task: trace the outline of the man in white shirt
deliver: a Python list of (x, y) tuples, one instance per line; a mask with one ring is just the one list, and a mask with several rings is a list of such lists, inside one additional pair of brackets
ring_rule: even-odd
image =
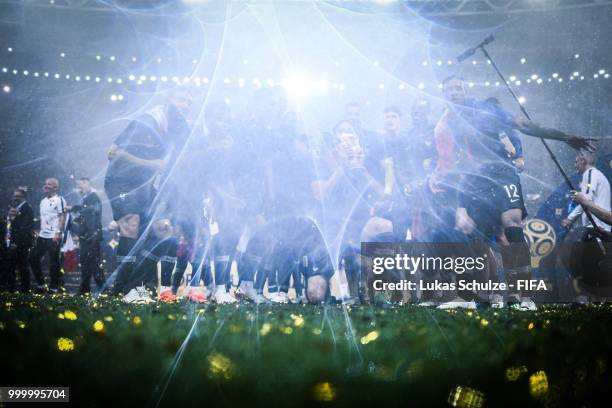
[(55, 178), (47, 178), (43, 187), (46, 196), (40, 203), (40, 230), (35, 244), (30, 253), (30, 266), (38, 284), (38, 290), (42, 291), (44, 287), (44, 278), (41, 268), (41, 259), (46, 255), (48, 256), (50, 281), (50, 291), (56, 293), (62, 286), (60, 258), (60, 250), (63, 237), (66, 214), (66, 204), (64, 199), (58, 195), (59, 185), (59, 181)]
[[(580, 192), (595, 205), (607, 211), (610, 211), (611, 205), (611, 191), (610, 184), (605, 175), (594, 166), (596, 159), (594, 154), (589, 152), (581, 151), (576, 158), (575, 165), (577, 170), (583, 173), (582, 180), (580, 184)], [(581, 216), (582, 225), (586, 227), (591, 227), (591, 224), (586, 215), (582, 206), (578, 205), (562, 222), (563, 227), (569, 227), (577, 218)], [(599, 228), (606, 231), (610, 231), (610, 226), (598, 218), (594, 217), (594, 219)]]

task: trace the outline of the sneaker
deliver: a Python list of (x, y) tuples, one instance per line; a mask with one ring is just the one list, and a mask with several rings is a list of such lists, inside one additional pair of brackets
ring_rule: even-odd
[(519, 310), (526, 311), (535, 311), (537, 310), (537, 306), (535, 302), (531, 299), (527, 297), (523, 297), (521, 300), (519, 307)]
[(285, 304), (289, 302), (289, 300), (286, 292), (272, 292), (274, 293), (270, 293), (268, 297), (271, 302), (274, 303), (281, 304)]
[(441, 310), (461, 308), (462, 309), (476, 309), (476, 303), (473, 301), (466, 301), (460, 298), (458, 298), (454, 299), (454, 300), (440, 304), (440, 305), (436, 308)]
[(254, 297), (250, 299), (253, 303), (258, 304), (267, 304), (271, 303), (271, 301), (265, 297), (262, 295), (264, 294), (256, 293)]
[(232, 304), (237, 302), (238, 301), (233, 294), (232, 294), (228, 292), (223, 288), (216, 290), (214, 294), (214, 299), (216, 303), (221, 304)]
[(173, 293), (172, 288), (168, 286), (162, 286), (160, 289), (159, 300), (166, 303), (169, 303), (173, 302), (177, 300), (177, 296)]
[(306, 296), (304, 295), (298, 295), (296, 299), (296, 303), (301, 304), (308, 304), (309, 302)]
[(249, 301), (256, 303), (262, 303), (261, 299), (263, 296), (259, 295), (253, 286), (253, 282), (249, 281), (243, 281), (239, 284), (237, 295)]
[(136, 288), (132, 288), (124, 297), (123, 295), (122, 301), (129, 304), (132, 303), (136, 303), (139, 298), (139, 296), (138, 292)]
[(207, 297), (203, 288), (197, 287), (190, 287), (187, 292), (187, 297), (191, 302), (198, 303), (205, 303), (207, 299)]
[(417, 306), (424, 307), (436, 307), (440, 305), (440, 303), (436, 301), (430, 300), (428, 301), (426, 301), (418, 303)]
[(145, 304), (153, 302), (153, 300), (148, 292), (144, 286), (140, 286), (142, 287), (137, 287), (130, 290), (127, 295), (125, 295), (122, 299), (124, 303), (135, 304)]
[(585, 306), (589, 304), (590, 303), (588, 297), (584, 295), (580, 295), (576, 297), (575, 297), (572, 303), (575, 305), (580, 306)]
[(519, 308), (520, 306), (521, 299), (519, 295), (517, 294), (512, 294), (508, 296), (508, 298), (507, 303), (509, 307), (514, 308)]
[(341, 303), (345, 305), (356, 305), (359, 303), (359, 299), (356, 297), (344, 297), (340, 299)]
[(489, 296), (491, 308), (498, 309), (504, 308), (505, 306), (504, 300), (502, 295), (498, 294), (493, 294)]

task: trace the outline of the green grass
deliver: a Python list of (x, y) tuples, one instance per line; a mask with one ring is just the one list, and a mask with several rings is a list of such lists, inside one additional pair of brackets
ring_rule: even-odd
[[(155, 406), (159, 400), (161, 406), (448, 406), (449, 397), (458, 385), (463, 389), (458, 406), (480, 406), (479, 397), (483, 397), (485, 406), (599, 406), (610, 399), (612, 306), (593, 306), (581, 310), (558, 306), (543, 307), (535, 313), (508, 310), (443, 311), (407, 306), (376, 307), (362, 306), (345, 309), (341, 306), (240, 306), (192, 305), (183, 302), (167, 305), (127, 306), (112, 298), (95, 299), (64, 295), (47, 297), (2, 294), (0, 298), (0, 355), (3, 377), (2, 386), (70, 386), (71, 401), (81, 406)], [(530, 387), (530, 377), (543, 370), (548, 384), (537, 389)], [(74, 350), (59, 351), (59, 338), (72, 339)], [(94, 331), (95, 321), (103, 321), (103, 332)]]

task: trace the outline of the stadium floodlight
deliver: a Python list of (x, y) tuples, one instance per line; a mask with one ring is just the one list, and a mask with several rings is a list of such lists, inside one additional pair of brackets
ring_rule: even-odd
[(311, 80), (302, 73), (293, 73), (283, 80), (282, 82), (286, 89), (288, 97), (295, 100), (300, 100), (309, 95), (313, 88), (313, 84)]

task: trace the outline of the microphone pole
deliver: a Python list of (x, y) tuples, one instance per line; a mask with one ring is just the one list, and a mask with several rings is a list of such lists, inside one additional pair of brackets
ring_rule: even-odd
[[(489, 36), (481, 43), (458, 57), (459, 62), (463, 61), (466, 58), (473, 54), (479, 48), (490, 63), (505, 86), (516, 102), (524, 116), (530, 121), (533, 121), (525, 108), (520, 102), (514, 91), (486, 49), (485, 46), (486, 45), (493, 41), (493, 36)], [(539, 136), (539, 138), (546, 150), (563, 177), (570, 190), (575, 190), (575, 188), (567, 175), (561, 166), (545, 139)], [(582, 206), (585, 214), (595, 230), (601, 233), (602, 231), (596, 223), (592, 215), (588, 209)], [(459, 57), (464, 57), (467, 53), (471, 52), (472, 53), (459, 61)]]

